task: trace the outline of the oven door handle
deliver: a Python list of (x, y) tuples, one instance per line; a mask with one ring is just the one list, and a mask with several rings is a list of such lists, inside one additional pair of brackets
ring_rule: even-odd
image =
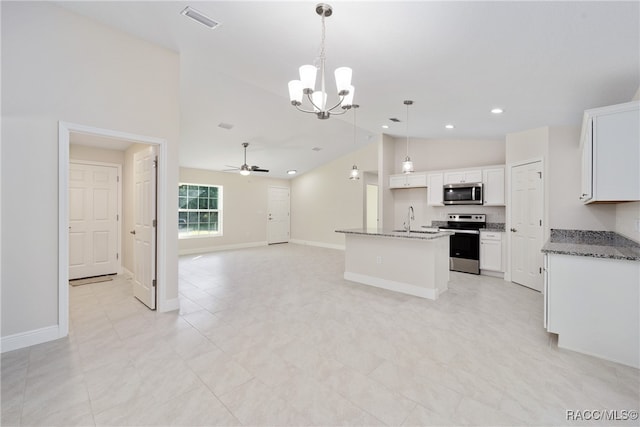
[(440, 230), (445, 231), (451, 231), (457, 234), (459, 233), (462, 234), (479, 234), (479, 231), (477, 230), (466, 230), (456, 229), (452, 229), (442, 228), (441, 226)]

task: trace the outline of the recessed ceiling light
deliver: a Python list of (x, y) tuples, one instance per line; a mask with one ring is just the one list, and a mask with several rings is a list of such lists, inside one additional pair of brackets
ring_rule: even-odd
[(505, 111), (501, 108), (493, 108), (491, 111), (491, 113), (496, 114), (501, 114)]
[(202, 24), (211, 29), (217, 28), (220, 24), (207, 16), (196, 10), (188, 6), (180, 13)]
[(228, 123), (222, 122), (218, 124), (218, 127), (229, 130), (233, 128), (234, 126), (235, 125)]
[(322, 148), (320, 147), (314, 147), (313, 146), (312, 151), (316, 151), (317, 152), (322, 150)]
[(456, 127), (452, 124), (446, 124), (445, 127), (447, 129), (453, 129)]
[(288, 169), (287, 174), (291, 175), (295, 175), (297, 172), (297, 170), (289, 170)]
[(387, 125), (382, 125), (383, 130), (384, 129), (388, 129), (390, 127)]

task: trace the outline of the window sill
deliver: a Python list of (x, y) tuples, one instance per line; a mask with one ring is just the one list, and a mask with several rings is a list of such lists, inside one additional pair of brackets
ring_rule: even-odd
[(178, 235), (178, 239), (181, 240), (198, 239), (207, 238), (211, 238), (222, 237), (224, 233), (217, 233), (215, 234), (209, 234), (189, 235)]

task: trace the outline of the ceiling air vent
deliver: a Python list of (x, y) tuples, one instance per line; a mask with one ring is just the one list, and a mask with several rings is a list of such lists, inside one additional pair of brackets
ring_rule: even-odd
[(233, 124), (221, 122), (221, 123), (218, 124), (218, 127), (229, 130), (233, 128), (234, 126)]
[(314, 147), (313, 146), (312, 151), (316, 151), (317, 152), (322, 150), (322, 148), (320, 147)]
[(181, 14), (190, 18), (202, 24), (211, 29), (217, 28), (220, 24), (207, 16), (196, 10), (188, 6), (183, 10), (182, 10)]

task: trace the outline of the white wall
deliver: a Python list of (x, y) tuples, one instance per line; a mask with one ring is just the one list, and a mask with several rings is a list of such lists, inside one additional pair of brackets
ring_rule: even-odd
[[(410, 157), (413, 162), (415, 171), (426, 171), (465, 168), (474, 168), (480, 166), (505, 164), (505, 140), (461, 139), (410, 139), (409, 151)], [(402, 138), (394, 138), (395, 144), (395, 173), (402, 173), (401, 164), (406, 156), (406, 140)]]
[(179, 59), (177, 54), (99, 24), (46, 2), (2, 2), (2, 247), (2, 337), (14, 336), (57, 326), (58, 319), (58, 121), (62, 121), (135, 134), (167, 139), (168, 168), (166, 172), (168, 191), (166, 197), (172, 208), (167, 214), (166, 277), (158, 279), (164, 282), (166, 299), (177, 298), (177, 246), (176, 225), (177, 147), (179, 132)]
[(378, 172), (379, 194), (379, 228), (392, 228), (395, 220), (394, 203), (394, 190), (389, 190), (389, 175), (395, 174), (395, 139), (389, 135), (383, 134), (381, 139), (378, 144)]
[(255, 173), (245, 177), (239, 174), (198, 169), (180, 168), (180, 183), (219, 185), (223, 186), (223, 235), (214, 237), (201, 237), (183, 238), (179, 240), (179, 254), (190, 254), (239, 247), (266, 245), (267, 239), (268, 188), (272, 186), (290, 188), (290, 181), (283, 179), (275, 179)]
[(548, 127), (549, 134), (548, 178), (549, 227), (555, 229), (605, 230), (610, 231), (615, 229), (615, 204), (590, 204), (586, 205), (579, 200), (581, 192), (581, 155), (579, 147), (580, 127)]
[(74, 144), (70, 144), (69, 154), (69, 158), (75, 160), (80, 160), (102, 162), (123, 165), (125, 157), (124, 151), (100, 148), (91, 146), (86, 146)]
[(349, 173), (355, 161), (361, 172), (377, 172), (378, 160), (378, 144), (372, 143), (357, 151), (346, 155), (293, 179), (291, 183), (291, 236), (293, 241), (337, 248), (344, 247), (344, 234), (335, 233), (336, 229), (363, 227), (364, 203), (364, 180), (348, 180)]

